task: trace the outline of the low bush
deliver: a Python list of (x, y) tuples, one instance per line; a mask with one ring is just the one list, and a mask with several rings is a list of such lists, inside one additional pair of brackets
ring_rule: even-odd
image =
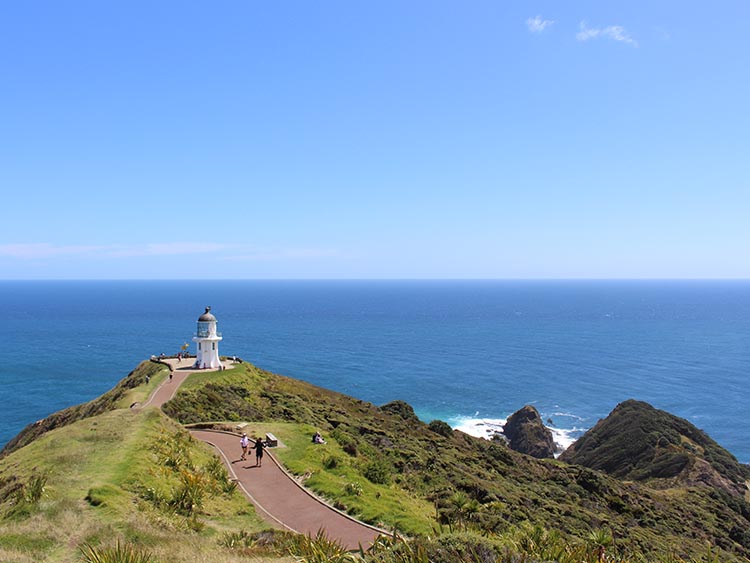
[(389, 484), (391, 481), (391, 475), (392, 471), (390, 466), (383, 459), (378, 459), (368, 463), (362, 474), (371, 482), (377, 484)]
[(450, 425), (445, 422), (441, 420), (434, 420), (429, 423), (428, 427), (431, 431), (443, 436), (448, 437), (452, 436), (453, 430)]
[(359, 558), (355, 555), (349, 552), (337, 541), (329, 538), (323, 530), (319, 530), (315, 537), (300, 535), (296, 536), (292, 539), (289, 548), (289, 553), (300, 561), (307, 563), (361, 563)]
[(107, 547), (95, 547), (89, 544), (84, 544), (80, 549), (83, 563), (154, 563), (155, 561), (150, 553), (140, 548), (126, 544), (122, 544), (118, 541), (115, 546)]
[(344, 490), (345, 494), (356, 496), (361, 496), (363, 492), (363, 488), (359, 482), (350, 482), (345, 485)]

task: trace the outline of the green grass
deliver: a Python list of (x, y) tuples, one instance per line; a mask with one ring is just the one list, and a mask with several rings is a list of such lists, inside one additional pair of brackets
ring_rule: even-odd
[(84, 544), (111, 546), (116, 539), (138, 546), (148, 547), (158, 560), (186, 562), (210, 559), (219, 562), (236, 560), (235, 555), (217, 548), (216, 539), (220, 534), (241, 529), (256, 531), (266, 529), (267, 525), (258, 518), (252, 506), (239, 492), (206, 494), (201, 511), (194, 520), (154, 505), (143, 498), (141, 492), (150, 488), (163, 490), (169, 496), (179, 482), (179, 473), (163, 465), (158, 453), (165, 443), (176, 440), (191, 466), (200, 470), (210, 464), (213, 454), (207, 446), (191, 438), (184, 429), (153, 408), (138, 412), (127, 409), (118, 409), (50, 431), (28, 445), (0, 460), (0, 482), (14, 478), (26, 483), (35, 475), (47, 475), (45, 490), (39, 501), (19, 515), (10, 497), (0, 502), (0, 561), (43, 562), (77, 561), (78, 547)]
[(4, 550), (14, 551), (31, 554), (37, 557), (42, 556), (53, 548), (55, 544), (55, 540), (51, 537), (39, 535), (31, 537), (25, 534), (19, 534), (9, 533), (2, 536), (0, 540), (0, 544)]
[[(351, 515), (389, 531), (395, 530), (408, 534), (431, 533), (434, 527), (434, 506), (422, 498), (407, 493), (396, 485), (379, 485), (369, 482), (361, 472), (361, 463), (353, 461), (333, 436), (326, 436), (327, 444), (312, 444), (311, 437), (317, 428), (310, 425), (281, 422), (249, 422), (242, 430), (252, 437), (264, 437), (269, 431), (282, 441), (283, 446), (269, 450), (289, 472), (302, 480), (305, 486), (337, 508)], [(347, 492), (347, 485), (358, 482), (359, 495)], [(331, 467), (331, 459), (335, 459), (335, 467)], [(231, 427), (235, 423), (225, 423)]]
[[(360, 462), (352, 460), (333, 436), (326, 436), (327, 444), (312, 444), (311, 437), (317, 428), (306, 424), (275, 422), (251, 422), (242, 430), (253, 436), (264, 436), (269, 431), (281, 440), (284, 446), (270, 450), (293, 475), (303, 478), (304, 485), (338, 508), (362, 520), (390, 531), (394, 530), (408, 534), (430, 533), (434, 527), (434, 506), (422, 498), (407, 493), (396, 485), (379, 485), (369, 482), (362, 474)], [(349, 483), (359, 483), (361, 494), (351, 494), (346, 491)], [(331, 467), (331, 459), (335, 460), (335, 467)]]
[(169, 373), (169, 369), (163, 366), (151, 374), (149, 383), (144, 383), (128, 390), (124, 394), (115, 404), (116, 408), (128, 408), (134, 403), (144, 403), (158, 386), (167, 379)]
[[(288, 446), (274, 451), (285, 466), (295, 475), (306, 476), (305, 485), (333, 503), (337, 507), (365, 521), (386, 529), (408, 534), (430, 533), (434, 526), (434, 506), (423, 498), (406, 493), (403, 489), (394, 485), (383, 485), (371, 483), (362, 475), (363, 461), (351, 458), (333, 436), (326, 435), (326, 444), (313, 444), (310, 439), (317, 427), (301, 424), (267, 424), (277, 430), (272, 432)], [(347, 484), (358, 483), (361, 494), (352, 494), (347, 491)]]
[(254, 381), (252, 365), (246, 364), (238, 364), (230, 366), (224, 371), (200, 371), (190, 374), (180, 387), (180, 392), (199, 388), (209, 382), (221, 384), (225, 384), (230, 383), (236, 380), (238, 376), (244, 376), (250, 382)]

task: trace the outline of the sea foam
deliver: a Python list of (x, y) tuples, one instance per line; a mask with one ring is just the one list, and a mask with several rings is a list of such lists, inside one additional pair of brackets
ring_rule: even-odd
[[(497, 434), (502, 434), (503, 427), (507, 421), (507, 418), (492, 419), (488, 418), (464, 417), (459, 417), (450, 420), (451, 426), (455, 429), (459, 430), (469, 435), (490, 440)], [(557, 450), (554, 457), (557, 457), (585, 432), (586, 428), (580, 428), (575, 426), (567, 429), (545, 426), (552, 434)]]

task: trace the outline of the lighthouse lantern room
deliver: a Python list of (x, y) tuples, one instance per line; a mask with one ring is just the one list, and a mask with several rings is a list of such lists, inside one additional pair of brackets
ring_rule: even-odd
[(206, 307), (205, 312), (198, 319), (196, 333), (192, 340), (197, 343), (196, 361), (194, 367), (201, 369), (219, 368), (221, 364), (219, 357), (218, 342), (222, 340), (222, 336), (217, 330), (217, 320), (214, 315), (210, 312), (211, 307)]

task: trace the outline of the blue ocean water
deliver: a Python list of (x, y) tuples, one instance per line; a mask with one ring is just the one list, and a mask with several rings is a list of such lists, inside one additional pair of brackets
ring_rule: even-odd
[(150, 354), (174, 353), (190, 339), (205, 305), (211, 305), (223, 334), (221, 354), (235, 354), (268, 369), (380, 404), (399, 398), (410, 403), (423, 420), (439, 418), (460, 426), (470, 421), (502, 419), (525, 404), (533, 404), (551, 424), (575, 437), (627, 398), (635, 398), (684, 417), (706, 431), (743, 462), (750, 461), (750, 418), (747, 413), (750, 354), (750, 281), (0, 281), (0, 306), (6, 327), (0, 360), (0, 446), (28, 424), (59, 409), (100, 396)]

